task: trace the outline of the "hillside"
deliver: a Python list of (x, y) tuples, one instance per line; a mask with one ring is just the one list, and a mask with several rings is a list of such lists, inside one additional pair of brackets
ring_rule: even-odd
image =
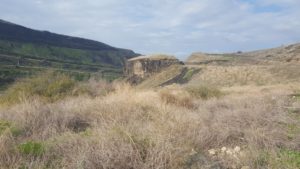
[[(153, 74), (137, 84), (139, 88), (147, 88), (160, 87), (172, 84), (173, 83), (178, 84), (182, 84), (186, 86), (218, 86), (216, 87), (224, 86), (228, 87), (240, 85), (244, 86), (251, 85), (267, 85), (285, 83), (299, 82), (300, 80), (299, 73), (300, 75), (300, 44), (294, 44), (292, 45), (269, 49), (247, 52), (229, 53), (221, 54), (210, 54), (198, 52), (192, 54), (187, 60), (184, 65), (166, 67), (159, 72)], [(142, 58), (138, 57), (129, 60), (132, 61)], [(143, 70), (147, 70), (144, 67)], [(136, 68), (139, 66), (133, 67)]]
[(118, 77), (122, 74), (122, 68), (125, 60), (132, 57), (137, 56), (138, 55), (131, 50), (116, 48), (103, 43), (91, 40), (52, 33), (51, 32), (34, 30), (15, 24), (6, 21), (0, 20), (0, 85), (6, 83), (12, 82), (15, 78), (30, 74), (47, 69), (52, 69), (71, 72), (89, 74), (95, 72), (101, 72), (102, 76), (110, 79)]
[(284, 62), (299, 62), (300, 60), (300, 43), (296, 43), (298, 44), (292, 44), (287, 46), (283, 46), (275, 48), (270, 49), (260, 50), (249, 52), (242, 53), (241, 56), (248, 57), (254, 57), (258, 59), (265, 60), (270, 60)]
[(293, 169), (300, 168), (300, 66), (297, 62), (276, 61), (275, 59), (264, 62), (257, 57), (239, 56), (234, 59), (234, 55), (201, 54), (203, 59), (198, 63), (195, 55), (195, 64), (183, 64), (175, 58), (164, 55), (136, 57), (128, 60), (124, 71), (129, 76), (137, 76), (143, 79), (132, 85), (126, 83), (126, 79), (110, 82), (94, 79), (78, 83), (68, 75), (57, 73), (48, 73), (17, 81), (0, 95), (0, 168), (83, 168), (146, 169), (151, 168), (174, 169), (210, 169), (214, 168), (225, 169), (261, 169), (265, 168), (280, 169)]
[(296, 43), (298, 44), (287, 45), (289, 46), (283, 46), (275, 48), (261, 50), (246, 52), (231, 53), (217, 54), (211, 54), (198, 52), (191, 54), (191, 55), (186, 61), (187, 64), (209, 64), (213, 63), (216, 64), (250, 64), (277, 63), (298, 62), (299, 64), (300, 58), (300, 43)]

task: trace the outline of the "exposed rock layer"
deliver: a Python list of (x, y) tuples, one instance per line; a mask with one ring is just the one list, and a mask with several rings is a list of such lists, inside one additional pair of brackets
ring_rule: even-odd
[(168, 67), (172, 65), (176, 65), (183, 64), (183, 63), (179, 61), (179, 60), (172, 56), (162, 55), (157, 55), (153, 56), (142, 56), (134, 58), (127, 60), (125, 68), (125, 74), (130, 82), (136, 84), (140, 82), (144, 79), (155, 73), (159, 72), (163, 69)]

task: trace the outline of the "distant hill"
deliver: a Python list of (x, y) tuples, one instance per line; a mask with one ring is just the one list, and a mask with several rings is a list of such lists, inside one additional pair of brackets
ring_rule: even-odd
[(270, 60), (284, 62), (300, 62), (300, 43), (296, 43), (298, 44), (287, 45), (289, 46), (283, 46), (275, 48), (270, 49), (260, 50), (249, 52), (241, 53), (241, 56), (248, 57), (254, 57), (259, 60)]
[(246, 64), (253, 64), (253, 63), (257, 64), (262, 63), (281, 62), (300, 62), (300, 43), (296, 43), (298, 44), (287, 45), (289, 46), (283, 46), (276, 48), (267, 49), (248, 52), (227, 53), (223, 54), (210, 54), (198, 52), (192, 54), (186, 61), (187, 64)]
[(134, 57), (138, 55), (131, 50), (116, 48), (97, 41), (57, 34), (46, 31), (41, 31), (35, 30), (2, 20), (0, 20), (0, 85), (4, 83), (12, 81), (16, 78), (39, 71), (46, 69), (53, 69), (65, 71), (90, 74), (88, 73), (101, 72), (105, 78), (113, 79), (119, 76), (122, 74), (122, 70), (125, 60)]

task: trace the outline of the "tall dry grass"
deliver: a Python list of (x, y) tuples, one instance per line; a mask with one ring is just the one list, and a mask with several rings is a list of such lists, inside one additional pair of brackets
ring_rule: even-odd
[(271, 66), (242, 65), (240, 66), (202, 66), (200, 73), (193, 78), (189, 84), (190, 85), (196, 85), (217, 86), (221, 87), (225, 86), (229, 87), (230, 86), (237, 86), (256, 85), (260, 86), (263, 85), (268, 85), (276, 83), (280, 83), (282, 82), (280, 77), (274, 76), (270, 70)]
[[(11, 125), (3, 126), (0, 138), (0, 168), (66, 168), (141, 169), (212, 168), (240, 168), (245, 165), (254, 168), (294, 168), (299, 166), (297, 153), (300, 149), (299, 140), (299, 133), (295, 131), (291, 132), (290, 123), (299, 128), (299, 122), (292, 117), (287, 107), (297, 104), (297, 100), (289, 98), (292, 92), (289, 88), (278, 91), (272, 88), (254, 93), (250, 92), (241, 94), (227, 92), (225, 96), (219, 98), (201, 99), (190, 94), (183, 88), (179, 87), (156, 90), (141, 90), (134, 88), (127, 84), (115, 84), (114, 89), (105, 95), (89, 96), (73, 96), (51, 103), (46, 103), (37, 99), (24, 100), (23, 102), (0, 111), (0, 119)], [(219, 149), (223, 147), (232, 148), (237, 146), (241, 147), (240, 155), (220, 154), (211, 155), (208, 150)], [(24, 153), (24, 147), (29, 149)]]

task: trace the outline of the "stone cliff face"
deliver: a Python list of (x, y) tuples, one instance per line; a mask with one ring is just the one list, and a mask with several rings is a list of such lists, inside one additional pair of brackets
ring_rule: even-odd
[(142, 56), (134, 58), (127, 60), (125, 67), (125, 75), (131, 83), (132, 83), (136, 84), (140, 82), (144, 79), (148, 77), (152, 74), (160, 72), (163, 69), (172, 65), (179, 64), (183, 64), (183, 63), (179, 61), (179, 60), (172, 56), (162, 55), (157, 55), (155, 56)]

